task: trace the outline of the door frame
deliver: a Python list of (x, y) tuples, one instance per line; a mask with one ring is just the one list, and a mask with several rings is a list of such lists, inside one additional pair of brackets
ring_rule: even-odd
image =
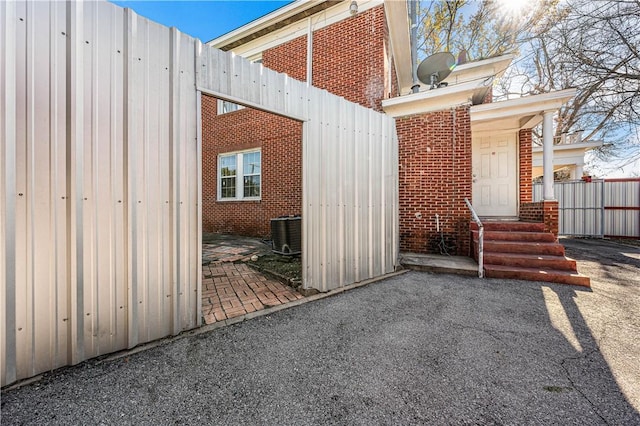
[[(476, 138), (508, 134), (515, 136), (515, 166), (516, 188), (515, 196), (516, 210), (516, 217), (519, 217), (520, 212), (521, 186), (521, 163), (520, 152), (521, 154), (520, 145), (520, 133), (518, 129), (510, 129), (508, 130), (498, 130), (494, 131), (490, 130), (472, 131), (471, 144), (471, 169), (473, 175), (474, 149), (474, 142)], [(475, 200), (473, 198), (473, 188), (474, 184), (473, 180), (473, 176), (471, 176), (471, 201), (473, 206)], [(483, 215), (486, 217), (503, 217), (498, 215), (492, 216)], [(512, 216), (503, 216), (507, 218)]]

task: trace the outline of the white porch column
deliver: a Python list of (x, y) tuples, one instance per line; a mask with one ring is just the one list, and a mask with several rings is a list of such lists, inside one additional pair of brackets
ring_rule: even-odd
[(553, 116), (556, 111), (553, 110), (549, 111), (544, 111), (543, 116), (543, 131), (542, 129), (543, 137), (543, 200), (554, 200), (554, 184), (553, 161)]

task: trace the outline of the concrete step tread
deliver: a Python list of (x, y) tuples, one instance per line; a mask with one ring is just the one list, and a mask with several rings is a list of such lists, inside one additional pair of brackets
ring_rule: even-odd
[(484, 242), (486, 247), (487, 244), (494, 245), (498, 247), (502, 246), (507, 247), (515, 245), (519, 246), (538, 247), (548, 247), (563, 246), (557, 242), (550, 242), (528, 241), (515, 241), (493, 240), (488, 240)]
[[(505, 222), (483, 222), (484, 231), (503, 231), (536, 232), (545, 232), (545, 227), (544, 223), (536, 222), (507, 221)], [(471, 222), (470, 227), (471, 230), (476, 230), (479, 228), (475, 222)]]
[[(484, 231), (484, 241), (519, 241), (542, 242), (556, 242), (556, 238), (552, 233), (535, 231), (531, 232), (523, 231)], [(479, 231), (473, 229), (472, 233), (474, 241), (478, 241), (478, 235)]]
[(565, 256), (558, 255), (544, 254), (536, 254), (518, 253), (496, 252), (485, 252), (484, 256), (497, 256), (509, 258), (529, 259), (550, 260), (563, 260), (574, 261), (574, 259), (569, 258)]
[(561, 270), (577, 272), (577, 265), (575, 260), (560, 255), (552, 254), (507, 253), (494, 252), (485, 253), (484, 260), (484, 265), (497, 265), (513, 267), (526, 267), (542, 269)]
[(536, 254), (556, 255), (565, 256), (565, 251), (564, 246), (556, 242), (532, 242), (510, 241), (494, 241), (490, 240), (484, 242), (484, 253), (506, 252), (513, 253)]
[(496, 265), (484, 265), (486, 276), (490, 278), (507, 278), (527, 280), (568, 284), (590, 287), (590, 278), (577, 272), (564, 270), (547, 269)]

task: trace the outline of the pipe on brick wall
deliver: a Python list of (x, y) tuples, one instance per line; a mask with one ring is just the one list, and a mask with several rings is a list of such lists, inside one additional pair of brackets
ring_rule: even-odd
[(312, 79), (313, 63), (312, 59), (313, 53), (313, 30), (312, 19), (310, 16), (308, 19), (307, 44), (307, 54), (306, 69), (307, 73), (306, 76), (307, 86), (312, 86), (313, 82)]
[(412, 81), (413, 83), (411, 88), (413, 93), (418, 93), (420, 86), (417, 74), (417, 29), (418, 25), (417, 20), (418, 8), (419, 0), (408, 0), (409, 4), (410, 22), (411, 30), (410, 35), (411, 59)]

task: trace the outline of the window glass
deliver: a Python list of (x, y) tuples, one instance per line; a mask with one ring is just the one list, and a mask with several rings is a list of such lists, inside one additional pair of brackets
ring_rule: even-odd
[(244, 176), (244, 197), (260, 197), (260, 176)]
[(261, 195), (261, 151), (252, 151), (250, 152), (243, 152), (220, 155), (218, 176), (219, 182), (219, 199), (230, 199), (259, 198)]
[(243, 106), (227, 101), (219, 101), (219, 113), (217, 114), (223, 114), (236, 111), (244, 108)]
[(221, 194), (221, 198), (236, 198), (236, 172), (237, 168), (236, 163), (236, 155), (226, 155), (220, 157)]
[(260, 160), (261, 152), (253, 152), (251, 153), (245, 153), (243, 156), (244, 176), (258, 174), (260, 174), (260, 168), (261, 158)]
[(261, 152), (252, 152), (243, 154), (243, 170), (244, 180), (243, 193), (244, 197), (259, 197), (260, 195)]

